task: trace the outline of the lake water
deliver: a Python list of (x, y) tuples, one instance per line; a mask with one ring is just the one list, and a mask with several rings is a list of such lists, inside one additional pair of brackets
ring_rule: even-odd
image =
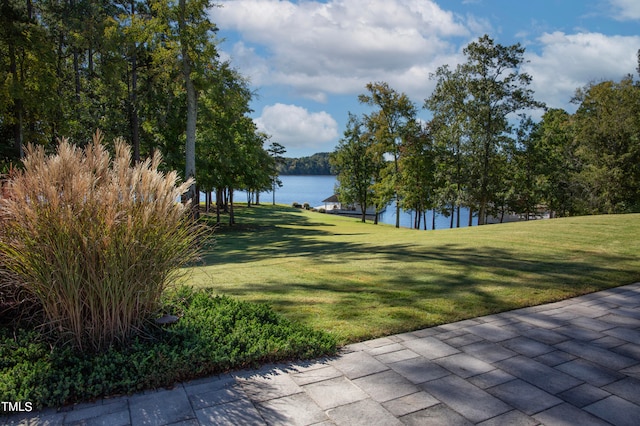
[[(295, 202), (301, 204), (308, 203), (312, 207), (324, 206), (323, 200), (334, 194), (337, 181), (336, 176), (280, 176), (283, 186), (275, 190), (275, 203), (290, 205)], [(395, 225), (396, 217), (394, 205), (390, 205), (380, 216), (379, 222)], [(414, 218), (412, 212), (401, 211), (400, 225), (404, 227), (412, 227)], [(444, 229), (450, 227), (450, 219), (442, 215), (436, 214), (436, 229)], [(273, 202), (273, 193), (262, 192), (260, 196), (260, 202), (264, 204)], [(463, 208), (461, 212), (460, 226), (463, 227), (468, 225), (468, 210)], [(239, 191), (235, 191), (234, 196), (234, 202), (242, 202), (246, 200), (246, 193)], [(432, 211), (427, 213), (427, 228), (432, 230)], [(477, 218), (474, 217), (474, 225), (477, 225)]]

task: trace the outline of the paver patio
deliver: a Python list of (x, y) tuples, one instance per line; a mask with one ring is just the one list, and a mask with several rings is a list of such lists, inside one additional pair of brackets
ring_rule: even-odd
[(579, 424), (635, 426), (640, 424), (640, 282), (559, 302), (483, 317), (349, 345), (336, 358), (266, 366), (258, 370), (246, 370), (179, 384), (173, 388), (82, 404), (60, 410), (49, 409), (17, 416), (0, 417), (0, 423), (11, 425), (227, 425), (410, 425), (505, 425), (564, 425)]

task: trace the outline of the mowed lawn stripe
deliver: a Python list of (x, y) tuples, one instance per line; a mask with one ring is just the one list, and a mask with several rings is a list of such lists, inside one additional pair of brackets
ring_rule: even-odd
[(312, 212), (281, 206), (236, 208), (237, 225), (232, 228), (222, 227), (215, 234), (215, 243), (206, 250), (203, 266), (193, 267), (190, 280), (193, 285), (212, 287), (221, 293), (252, 301), (265, 302), (289, 317), (336, 334), (342, 344), (562, 299), (640, 280), (640, 214), (563, 218), (467, 228), (426, 231), (399, 229), (386, 225), (362, 224), (356, 219)]

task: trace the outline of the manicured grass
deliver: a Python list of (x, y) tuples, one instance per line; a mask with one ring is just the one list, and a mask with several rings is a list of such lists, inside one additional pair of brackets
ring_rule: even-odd
[(279, 206), (260, 206), (249, 208), (236, 208), (238, 225), (234, 228), (222, 227), (216, 232), (216, 244), (207, 251), (203, 266), (195, 267), (189, 281), (194, 285), (213, 288), (215, 292), (247, 300), (267, 303), (290, 318), (335, 335), (341, 344), (562, 299), (640, 280), (640, 215), (617, 215), (568, 218), (436, 231), (418, 231), (383, 225), (362, 224), (358, 220)]

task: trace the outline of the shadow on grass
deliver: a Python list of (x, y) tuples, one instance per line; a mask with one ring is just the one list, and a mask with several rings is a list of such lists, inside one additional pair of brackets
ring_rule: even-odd
[[(400, 332), (552, 301), (632, 282), (640, 278), (637, 258), (609, 252), (590, 251), (590, 247), (561, 251), (546, 251), (544, 247), (514, 250), (488, 244), (472, 247), (465, 243), (455, 244), (412, 245), (402, 243), (376, 244), (348, 241), (332, 231), (331, 225), (315, 223), (309, 216), (285, 210), (269, 212), (260, 224), (249, 222), (245, 227), (221, 232), (218, 245), (206, 260), (208, 265), (227, 264), (238, 265), (270, 259), (312, 257), (322, 272), (316, 276), (310, 273), (308, 279), (293, 278), (285, 283), (276, 281), (273, 277), (248, 277), (245, 281), (224, 290), (232, 294), (267, 303), (301, 321), (312, 323), (315, 315), (330, 319), (335, 322), (349, 322), (364, 330), (350, 335), (349, 340)], [(349, 263), (364, 265), (356, 271)]]

